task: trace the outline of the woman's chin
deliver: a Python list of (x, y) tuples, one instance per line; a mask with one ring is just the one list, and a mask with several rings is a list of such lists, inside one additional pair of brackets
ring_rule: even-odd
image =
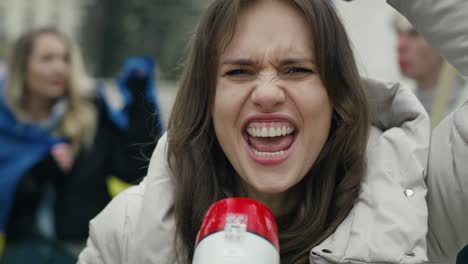
[(269, 182), (259, 182), (252, 186), (252, 191), (254, 191), (256, 196), (266, 196), (264, 197), (271, 196), (279, 195), (283, 194), (289, 190), (291, 186), (285, 184), (281, 184)]

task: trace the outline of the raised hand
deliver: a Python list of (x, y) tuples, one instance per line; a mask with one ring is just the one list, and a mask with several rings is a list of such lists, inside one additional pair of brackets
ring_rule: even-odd
[(54, 145), (52, 148), (51, 153), (54, 159), (57, 163), (60, 168), (65, 172), (69, 172), (71, 169), (73, 164), (73, 160), (71, 148), (70, 144), (66, 143), (61, 143)]

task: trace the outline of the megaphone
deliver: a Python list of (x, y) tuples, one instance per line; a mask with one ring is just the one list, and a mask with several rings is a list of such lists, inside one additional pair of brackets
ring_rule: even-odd
[(202, 225), (197, 235), (194, 255), (192, 263), (197, 264), (280, 264), (279, 246), (277, 226), (274, 216), (268, 207), (257, 201), (245, 198), (228, 198), (219, 201), (212, 205), (208, 210), (203, 220)]

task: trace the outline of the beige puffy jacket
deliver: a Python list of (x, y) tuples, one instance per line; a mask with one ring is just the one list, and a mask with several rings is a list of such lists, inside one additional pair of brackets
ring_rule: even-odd
[[(395, 84), (364, 80), (369, 95), (372, 118), (371, 134), (367, 150), (368, 169), (357, 204), (333, 235), (311, 251), (310, 263), (324, 264), (339, 263), (426, 263), (430, 258), (430, 263), (454, 263), (453, 259), (458, 251), (468, 242), (468, 103), (449, 116), (431, 133), (428, 116), (410, 91)], [(85, 250), (81, 253), (78, 264), (123, 263), (175, 263), (173, 248), (174, 222), (172, 207), (173, 183), (165, 158), (166, 136), (164, 135), (160, 140), (151, 160), (148, 175), (140, 185), (131, 188), (116, 197), (90, 224), (90, 235)], [(468, 75), (468, 23), (466, 19), (468, 0), (388, 0), (388, 2), (409, 18), (415, 26), (461, 73)]]

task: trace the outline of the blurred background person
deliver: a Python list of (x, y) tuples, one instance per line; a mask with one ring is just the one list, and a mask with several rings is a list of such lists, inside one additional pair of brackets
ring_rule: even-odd
[(431, 126), (434, 127), (442, 120), (444, 116), (451, 112), (468, 98), (467, 81), (435, 51), (404, 17), (398, 14), (394, 19), (394, 27), (397, 33), (397, 46), (398, 62), (400, 71), (403, 76), (414, 81), (414, 85), (413, 90), (424, 107), (431, 117)]
[[(127, 142), (134, 142), (124, 148), (126, 155), (116, 155), (124, 160), (113, 162), (117, 165), (120, 164), (124, 167), (119, 170), (128, 170), (125, 168), (137, 169), (134, 171), (136, 178), (143, 178), (146, 174), (146, 169), (148, 162), (157, 140), (162, 134), (164, 130), (164, 123), (157, 96), (158, 92), (156, 83), (155, 72), (155, 64), (152, 58), (145, 56), (132, 56), (125, 60), (119, 73), (116, 78), (110, 81), (101, 81), (98, 85), (98, 94), (104, 103), (106, 111), (110, 121), (121, 131), (120, 136), (126, 137), (118, 141)], [(117, 178), (113, 176), (109, 178), (108, 185), (112, 197), (125, 188), (130, 184), (121, 181)], [(154, 140), (151, 135), (155, 136)]]
[[(39, 216), (41, 202), (53, 195), (49, 185), (62, 185), (74, 165), (75, 158), (85, 147), (90, 147), (95, 133), (96, 115), (95, 107), (80, 95), (79, 76), (72, 73), (78, 66), (70, 44), (61, 34), (52, 29), (44, 29), (25, 34), (19, 38), (13, 48), (6, 77), (2, 89), (0, 142), (2, 146), (0, 155), (1, 195), (0, 227), (2, 232), (6, 232), (8, 243), (3, 260), (6, 263), (15, 263), (15, 257), (23, 254), (26, 260), (33, 261), (43, 244), (54, 236), (50, 227), (39, 222), (44, 218)], [(71, 258), (58, 247), (49, 244), (62, 260)], [(50, 209), (49, 204), (45, 201), (46, 207)], [(31, 253), (31, 259), (26, 257)], [(20, 251), (24, 248), (25, 252)]]
[[(70, 40), (55, 29), (45, 28), (29, 32), (21, 36), (13, 46), (6, 77), (1, 86), (0, 116), (0, 232), (5, 233), (7, 242), (0, 263), (72, 263), (76, 261), (75, 254), (81, 250), (88, 233), (88, 223), (110, 200), (106, 177), (113, 175), (128, 182), (134, 182), (146, 174), (143, 160), (135, 157), (137, 152), (128, 148), (139, 143), (149, 143), (149, 148), (153, 149), (157, 138), (161, 133), (160, 121), (154, 121), (155, 100), (145, 104), (146, 97), (138, 96), (139, 88), (127, 82), (128, 87), (134, 87), (134, 92), (129, 88), (129, 93), (133, 99), (126, 101), (125, 108), (128, 127), (123, 129), (115, 122), (109, 109), (110, 101), (100, 93), (96, 93), (94, 82), (89, 80), (83, 70), (79, 50)], [(152, 73), (147, 72), (142, 80), (153, 82)], [(144, 86), (140, 91), (148, 91)]]
[[(116, 126), (127, 133), (126, 135), (136, 142), (144, 143), (148, 141), (148, 136), (141, 131), (149, 131), (153, 134), (160, 136), (164, 130), (164, 124), (158, 102), (155, 75), (155, 64), (152, 58), (145, 56), (132, 56), (125, 60), (119, 73), (115, 79), (110, 82), (101, 82), (98, 86), (98, 93), (105, 103), (106, 109), (110, 119)], [(131, 147), (131, 151), (139, 151), (145, 156), (150, 156), (154, 146), (154, 142), (149, 146), (138, 145)], [(146, 161), (143, 163), (134, 167), (144, 166)], [(152, 114), (156, 114), (155, 118)]]

